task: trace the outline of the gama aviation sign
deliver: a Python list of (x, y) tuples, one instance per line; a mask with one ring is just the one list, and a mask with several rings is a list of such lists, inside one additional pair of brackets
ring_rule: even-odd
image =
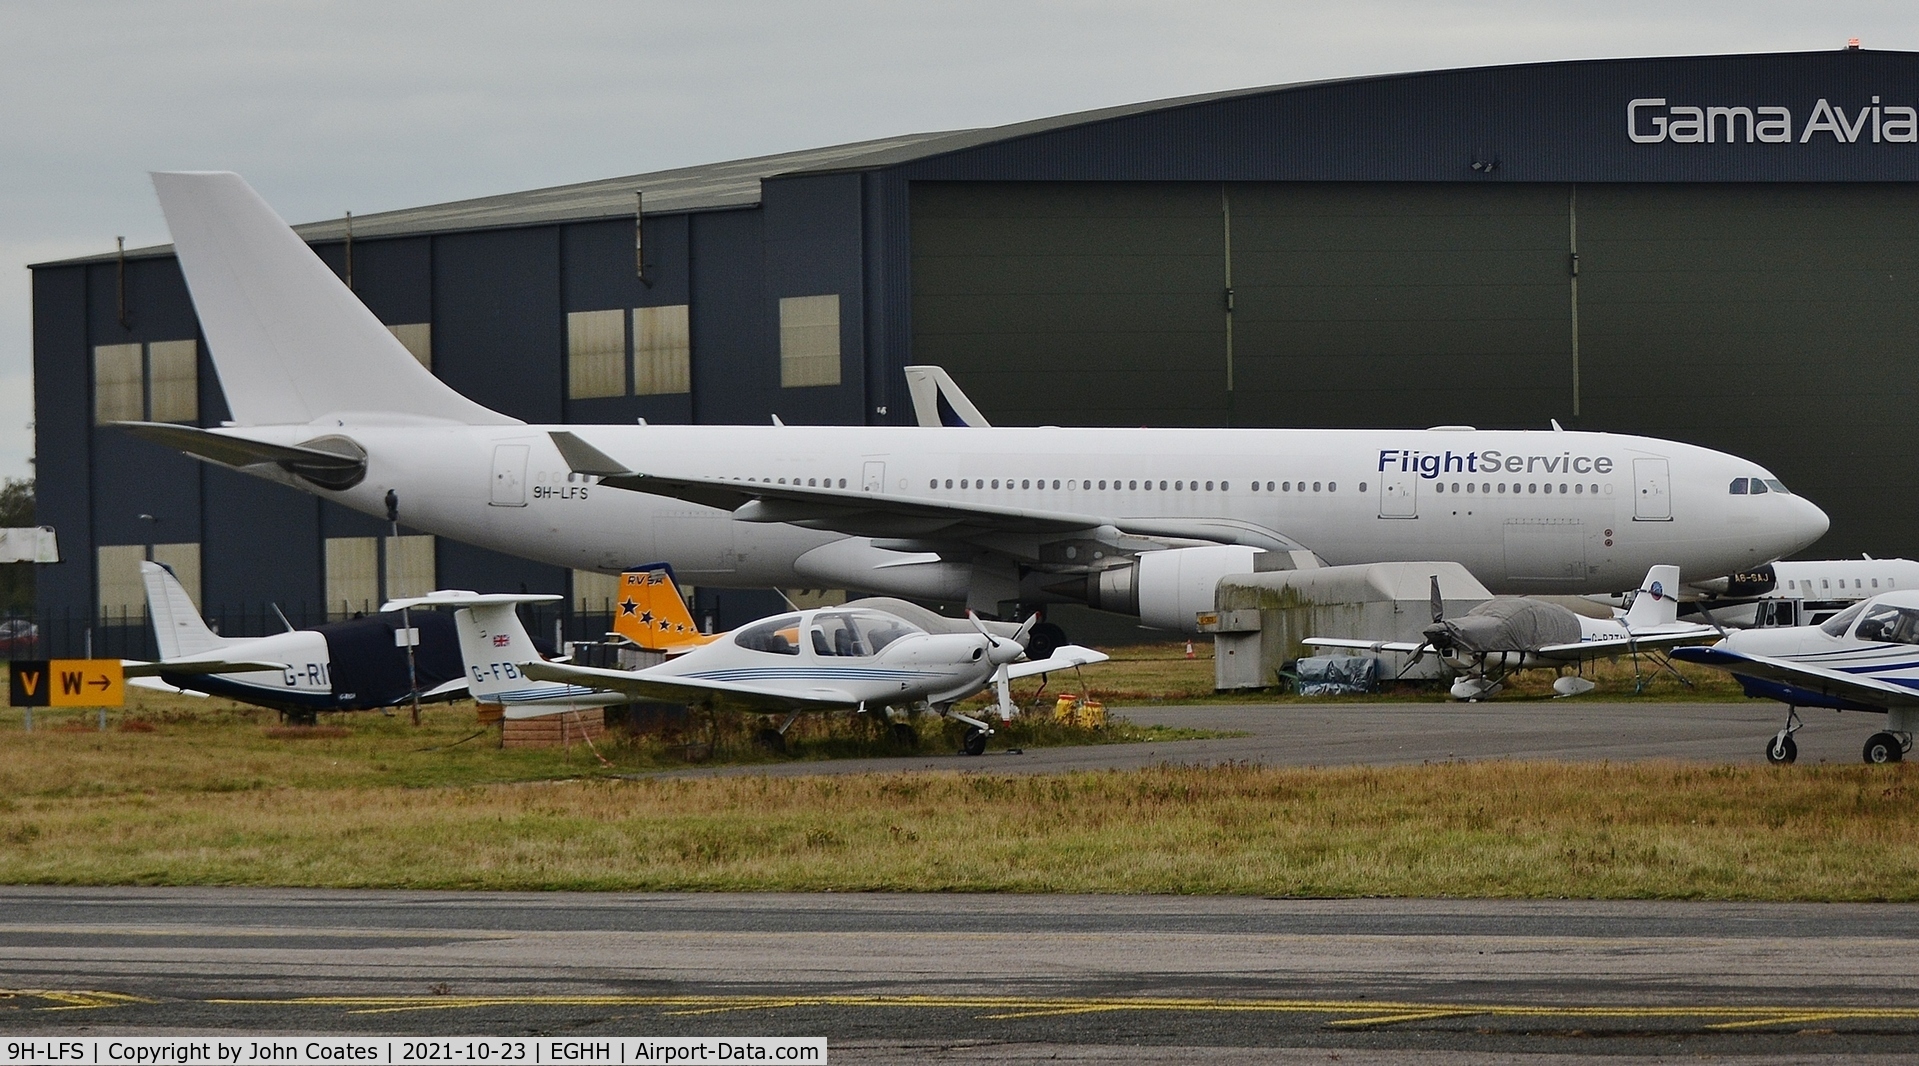
[[(1671, 105), (1666, 98), (1636, 98), (1626, 107), (1627, 135), (1635, 143), (1755, 143), (1789, 143), (1795, 139), (1795, 120), (1790, 108), (1776, 106), (1711, 106)], [(1879, 95), (1853, 114), (1821, 97), (1796, 135), (1798, 143), (1809, 143), (1816, 135), (1829, 134), (1839, 143), (1874, 142), (1919, 143), (1919, 110), (1909, 106), (1882, 105)]]

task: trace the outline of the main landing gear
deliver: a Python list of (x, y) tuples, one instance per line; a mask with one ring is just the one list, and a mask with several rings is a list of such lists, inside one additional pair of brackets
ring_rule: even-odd
[(1885, 731), (1875, 734), (1866, 741), (1863, 751), (1864, 761), (1869, 764), (1883, 764), (1901, 762), (1906, 751), (1912, 747), (1912, 735)]
[(1767, 762), (1777, 765), (1794, 763), (1797, 756), (1797, 747), (1793, 736), (1803, 725), (1797, 713), (1796, 707), (1790, 707), (1786, 724), (1770, 741), (1766, 750)]

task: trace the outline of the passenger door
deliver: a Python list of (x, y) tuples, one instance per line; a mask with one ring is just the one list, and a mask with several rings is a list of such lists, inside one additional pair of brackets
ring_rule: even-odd
[(1669, 466), (1667, 459), (1633, 459), (1635, 503), (1634, 521), (1672, 521)]
[(1380, 484), (1379, 518), (1417, 518), (1417, 505), (1416, 488), (1419, 478), (1414, 473), (1386, 471), (1382, 472)]
[(527, 463), (530, 449), (528, 445), (497, 445), (494, 451), (490, 501), (491, 506), (522, 507), (527, 504), (525, 487)]

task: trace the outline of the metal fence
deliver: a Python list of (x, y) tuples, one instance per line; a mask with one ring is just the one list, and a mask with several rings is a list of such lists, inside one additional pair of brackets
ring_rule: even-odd
[[(126, 610), (99, 613), (69, 610), (0, 613), (0, 656), (8, 660), (93, 657), (153, 660), (159, 656), (152, 628), (144, 613)], [(211, 605), (202, 612), (209, 626), (226, 637), (258, 637), (285, 631), (289, 624), (296, 629), (311, 628), (358, 613), (367, 614), (377, 612), (377, 604), (368, 603), (352, 613), (326, 604), (263, 604)], [(520, 606), (520, 616), (537, 645), (557, 648), (570, 641), (598, 641), (611, 629), (616, 606), (608, 600), (600, 609), (581, 610), (565, 601)], [(17, 629), (17, 623), (30, 623), (37, 629), (33, 636), (6, 637)]]

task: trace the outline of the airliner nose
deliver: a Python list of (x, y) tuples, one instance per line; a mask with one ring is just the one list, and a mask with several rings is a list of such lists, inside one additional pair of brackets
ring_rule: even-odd
[(1809, 546), (1821, 538), (1830, 529), (1830, 519), (1823, 510), (1804, 497), (1795, 495), (1791, 499), (1793, 509), (1788, 520), (1788, 534), (1793, 538), (1793, 546), (1784, 554), (1790, 554)]

